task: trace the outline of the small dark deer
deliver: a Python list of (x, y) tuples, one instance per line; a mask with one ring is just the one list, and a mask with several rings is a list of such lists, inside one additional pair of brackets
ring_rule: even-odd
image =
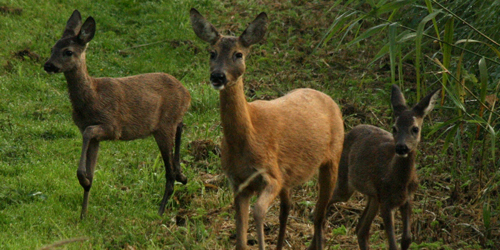
[[(164, 195), (160, 205), (159, 214), (163, 214), (167, 202), (172, 193), (175, 180), (186, 183), (188, 179), (181, 173), (179, 153), (182, 129), (182, 119), (190, 104), (190, 95), (186, 88), (176, 79), (172, 76), (164, 73), (152, 73), (120, 78), (93, 78), (88, 74), (85, 57), (85, 52), (87, 45), (94, 37), (96, 26), (94, 19), (90, 16), (82, 26), (80, 14), (76, 9), (69, 19), (62, 37), (53, 47), (50, 59), (45, 63), (44, 68), (48, 73), (56, 73), (63, 72), (67, 81), (70, 99), (73, 107), (73, 119), (83, 136), (83, 143), (81, 156), (77, 172), (78, 179), (84, 190), (81, 218), (85, 216), (88, 204), (89, 192), (91, 188), (100, 140), (133, 140), (153, 135), (160, 149), (165, 164), (166, 186)], [(171, 157), (175, 139), (175, 151), (173, 163)]]
[(332, 203), (348, 200), (356, 190), (366, 195), (369, 200), (356, 228), (356, 232), (360, 249), (368, 249), (369, 231), (374, 218), (380, 209), (389, 243), (389, 250), (397, 249), (394, 233), (393, 216), (392, 210), (399, 207), (402, 216), (403, 226), (403, 234), (401, 244), (403, 250), (408, 249), (411, 243), (410, 221), (411, 207), (411, 198), (418, 186), (415, 164), (417, 149), (421, 136), (421, 131), (424, 117), (432, 110), (439, 95), (440, 89), (434, 91), (422, 99), (417, 105), (410, 109), (406, 106), (406, 102), (399, 88), (393, 84), (391, 101), (395, 118), (395, 123), (392, 134), (380, 128), (368, 125), (358, 125), (347, 134), (344, 143), (344, 148), (339, 167), (339, 174), (336, 187), (331, 202)]
[(254, 215), (260, 250), (265, 248), (264, 233), (264, 217), (270, 205), (278, 195), (281, 200), (279, 221), (280, 225), (277, 249), (283, 248), (287, 220), (291, 206), (290, 193), (292, 188), (308, 180), (319, 170), (319, 196), (315, 211), (314, 222), (314, 235), (310, 249), (322, 249), (325, 213), (334, 188), (344, 135), (344, 130), (341, 112), (338, 106), (328, 95), (312, 89), (297, 89), (276, 100), (247, 102), (244, 93), (243, 75), (246, 69), (245, 62), (250, 46), (262, 40), (267, 28), (267, 14), (260, 13), (240, 37), (222, 36), (196, 9), (191, 9), (190, 15), (193, 28), (198, 37), (211, 44), (210, 61), (210, 80), (214, 88), (220, 91), (220, 108), (223, 131), (221, 165), (230, 182), (235, 193), (234, 204), (236, 212), (236, 249), (246, 249), (250, 198), (254, 195), (259, 195), (254, 207)]

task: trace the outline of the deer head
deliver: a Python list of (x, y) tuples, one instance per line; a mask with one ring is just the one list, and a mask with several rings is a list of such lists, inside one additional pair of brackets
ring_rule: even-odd
[(248, 27), (239, 37), (223, 36), (216, 30), (214, 26), (205, 19), (194, 7), (190, 12), (190, 18), (193, 29), (197, 36), (211, 45), (210, 54), (210, 80), (214, 89), (221, 90), (230, 85), (234, 84), (243, 74), (246, 68), (245, 63), (245, 59), (249, 52), (249, 47), (254, 44), (262, 40), (267, 29), (267, 16), (265, 12), (260, 13)]
[(395, 144), (396, 155), (402, 157), (407, 157), (410, 152), (415, 151), (420, 140), (421, 130), (424, 117), (432, 111), (439, 96), (441, 89), (434, 90), (426, 96), (417, 104), (412, 108), (410, 110), (406, 104), (406, 101), (400, 89), (397, 85), (392, 85), (392, 93), (391, 102), (395, 119), (395, 123), (393, 127), (393, 133)]
[(45, 71), (49, 73), (57, 73), (71, 71), (85, 64), (85, 50), (88, 42), (92, 40), (94, 36), (96, 28), (95, 20), (90, 16), (82, 25), (81, 16), (78, 10), (75, 10), (67, 22), (66, 27), (60, 40), (58, 40), (52, 49), (50, 58), (44, 65)]

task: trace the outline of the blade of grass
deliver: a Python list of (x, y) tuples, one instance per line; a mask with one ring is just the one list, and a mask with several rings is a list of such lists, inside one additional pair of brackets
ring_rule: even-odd
[(485, 202), (484, 204), (483, 202), (483, 222), (485, 230), (485, 235), (486, 239), (490, 239), (491, 237), (491, 208), (489, 202)]
[(397, 51), (396, 36), (397, 23), (390, 25), (388, 31), (389, 29), (389, 48), (390, 60), (391, 80), (391, 84), (395, 84), (395, 75), (396, 57)]
[[(494, 127), (491, 122), (493, 113), (491, 111), (490, 113), (487, 122), (487, 126), (489, 127), (488, 131), (490, 132), (491, 138), (491, 145), (492, 159), (497, 159), (495, 158), (496, 146), (495, 148), (496, 141), (496, 137), (497, 133), (495, 132)], [(498, 96), (500, 88), (500, 82), (498, 82), (495, 91), (494, 96)], [(491, 109), (494, 110), (497, 102), (495, 99), (491, 105)], [(494, 160), (493, 162), (493, 169), (496, 169), (495, 164), (496, 164)]]
[(457, 15), (441, 4), (439, 3), (435, 0), (433, 0), (433, 2), (440, 6), (440, 7), (453, 16), (459, 20), (464, 24), (468, 26), (476, 32), (491, 42), (498, 46), (500, 46), (500, 44), (494, 40), (487, 36), (483, 33), (470, 24), (468, 22), (461, 18)]
[[(435, 133), (439, 130), (445, 127), (447, 127), (451, 124), (455, 123), (460, 120), (461, 121), (463, 117), (461, 116), (457, 116), (445, 122), (438, 124), (435, 125), (429, 133), (428, 132), (426, 136), (427, 140), (429, 138)], [(440, 135), (438, 138), (441, 137)]]
[[(464, 103), (465, 100), (464, 99), (465, 93), (462, 87), (462, 83), (463, 85), (465, 81), (465, 78), (462, 78), (462, 66), (463, 62), (464, 52), (462, 51), (457, 64), (456, 81), (456, 91), (458, 96), (461, 103)], [(458, 115), (461, 116), (462, 114), (462, 112), (459, 108), (458, 111)], [(461, 127), (462, 132), (463, 131), (463, 127)]]
[(421, 80), (420, 63), (422, 51), (422, 42), (423, 34), (426, 23), (436, 17), (440, 12), (441, 11), (436, 11), (432, 13), (431, 13), (422, 19), (422, 20), (419, 24), (416, 33), (416, 49), (415, 66), (416, 70), (417, 92), (417, 99), (418, 101), (421, 97)]
[(403, 60), (401, 50), (401, 48), (398, 44), (398, 54), (399, 58), (398, 65), (398, 74), (399, 86), (402, 87), (404, 82), (403, 65)]
[[(412, 39), (415, 37), (415, 33), (408, 33), (410, 32), (405, 30), (398, 35), (396, 39), (398, 44), (400, 44)], [(384, 56), (389, 52), (389, 43), (386, 43), (374, 57), (370, 63), (367, 65), (370, 65)]]
[[(488, 71), (485, 59), (484, 60), (484, 57), (479, 60), (478, 66), (479, 64), (480, 76), (480, 83), (481, 83), (480, 87), (480, 91), (479, 100), (482, 104), (483, 102), (484, 104), (487, 90), (488, 75)], [(481, 106), (480, 109), (479, 113), (479, 117), (482, 118), (484, 113), (484, 106)], [(479, 137), (480, 129), (478, 125), (476, 135), (476, 139)]]
[[(434, 17), (432, 20), (434, 28), (436, 33), (436, 37), (440, 40), (441, 40), (440, 37), (439, 29), (436, 21)], [(430, 0), (425, 0), (426, 6), (428, 10), (429, 13), (433, 13), (434, 11), (433, 12), (432, 2), (431, 4)], [(440, 46), (442, 49), (442, 45), (440, 42)]]
[(461, 39), (456, 42), (455, 45), (462, 43), (480, 43), (486, 45), (500, 58), (500, 51), (493, 46), (487, 43), (481, 41), (470, 39)]
[(396, 1), (385, 4), (378, 8), (375, 12), (376, 16), (379, 16), (385, 13), (397, 10), (402, 7), (412, 3), (416, 1), (414, 0), (403, 0), (401, 1)]
[(381, 31), (382, 30), (389, 25), (391, 25), (388, 23), (384, 23), (370, 28), (368, 29), (362, 34), (353, 40), (348, 43), (347, 42), (347, 46), (350, 46), (359, 42), (365, 39), (370, 37), (375, 34), (379, 34)]
[(356, 25), (358, 25), (358, 29), (356, 33), (356, 37), (357, 36), (357, 32), (359, 32), (359, 28), (361, 25), (357, 23), (365, 17), (360, 17), (351, 22), (351, 23), (347, 28), (344, 33), (344, 34), (340, 40), (337, 46), (337, 50), (339, 46), (340, 46), (347, 35)]
[(336, 33), (343, 25), (348, 19), (351, 16), (357, 13), (356, 11), (350, 11), (352, 12), (347, 12), (337, 17), (330, 26), (328, 30), (324, 35), (316, 47), (316, 49), (320, 47), (322, 45), (327, 43)]
[(459, 125), (458, 124), (454, 124), (448, 133), (445, 139), (445, 142), (443, 146), (442, 152), (445, 153), (450, 145), (452, 139), (455, 134), (456, 134), (459, 127)]
[[(445, 25), (445, 28), (444, 41), (447, 42), (442, 45), (443, 59), (443, 63), (444, 67), (448, 69), (450, 66), (452, 48), (449, 44), (453, 44), (454, 23), (454, 18), (449, 18)], [(443, 86), (446, 86), (448, 81), (448, 74), (443, 74), (443, 80), (442, 82)], [(441, 105), (443, 105), (444, 101), (444, 92), (441, 92)], [(425, 0), (428, 1), (430, 0)]]

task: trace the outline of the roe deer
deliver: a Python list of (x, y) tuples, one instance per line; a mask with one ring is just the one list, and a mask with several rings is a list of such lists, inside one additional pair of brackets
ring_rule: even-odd
[(366, 125), (358, 125), (347, 134), (344, 142), (343, 151), (339, 167), (339, 174), (336, 186), (331, 202), (347, 201), (352, 195), (355, 190), (366, 195), (369, 200), (356, 228), (356, 232), (360, 249), (368, 249), (369, 232), (372, 221), (380, 208), (386, 232), (389, 242), (389, 250), (397, 249), (394, 231), (392, 210), (399, 207), (402, 216), (403, 226), (403, 235), (401, 243), (402, 249), (408, 249), (411, 243), (410, 221), (411, 207), (411, 197), (418, 187), (415, 165), (415, 159), (424, 117), (432, 110), (439, 95), (440, 89), (434, 91), (425, 97), (411, 109), (406, 106), (406, 102), (399, 88), (393, 84), (391, 101), (395, 118), (395, 124), (393, 128), (393, 134), (374, 126)]
[(344, 130), (341, 112), (337, 105), (328, 95), (312, 89), (297, 89), (280, 98), (270, 101), (255, 101), (250, 103), (246, 101), (242, 76), (245, 70), (245, 59), (249, 52), (249, 47), (263, 39), (267, 28), (267, 15), (261, 12), (240, 37), (222, 36), (196, 9), (191, 9), (190, 17), (193, 28), (197, 36), (211, 45), (210, 60), (210, 80), (213, 87), (220, 92), (220, 109), (223, 131), (221, 165), (233, 188), (237, 237), (236, 242), (236, 249), (245, 249), (247, 242), (248, 216), (250, 198), (255, 194), (259, 195), (253, 209), (260, 250), (265, 248), (263, 224), (266, 211), (274, 199), (279, 196), (281, 200), (279, 221), (280, 227), (277, 245), (277, 249), (282, 249), (284, 241), (286, 224), (291, 205), (290, 196), (291, 188), (305, 182), (319, 169), (319, 196), (314, 219), (314, 236), (310, 249), (321, 249), (323, 244), (323, 234), (326, 208), (333, 193), (339, 160), (341, 155)]
[[(179, 81), (172, 76), (164, 73), (152, 73), (120, 78), (93, 78), (88, 74), (85, 57), (85, 52), (87, 45), (94, 37), (96, 26), (94, 19), (90, 16), (82, 25), (80, 12), (76, 9), (69, 19), (62, 37), (53, 47), (50, 59), (45, 63), (44, 68), (48, 73), (56, 73), (63, 72), (68, 84), (69, 94), (73, 109), (73, 119), (83, 136), (83, 143), (81, 156), (77, 172), (78, 179), (84, 190), (84, 195), (81, 213), (81, 219), (85, 216), (87, 210), (89, 194), (92, 184), (100, 140), (132, 140), (146, 137), (153, 134), (164, 161), (166, 180), (165, 192), (159, 210), (159, 215), (163, 214), (167, 202), (172, 193), (175, 180), (186, 183), (187, 179), (181, 172), (179, 156), (182, 128), (182, 117), (187, 110), (191, 99), (189, 92)], [(171, 158), (172, 149), (175, 140), (175, 150), (173, 164)]]

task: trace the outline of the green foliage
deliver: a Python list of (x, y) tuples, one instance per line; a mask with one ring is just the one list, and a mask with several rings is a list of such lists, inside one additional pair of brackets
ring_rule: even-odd
[(439, 241), (438, 242), (428, 243), (425, 242), (420, 244), (413, 244), (411, 245), (411, 249), (434, 249), (452, 250), (452, 248), (448, 247), (443, 245), (443, 242)]
[(342, 225), (339, 227), (334, 229), (333, 232), (334, 235), (345, 235), (347, 234), (347, 230), (344, 225)]

